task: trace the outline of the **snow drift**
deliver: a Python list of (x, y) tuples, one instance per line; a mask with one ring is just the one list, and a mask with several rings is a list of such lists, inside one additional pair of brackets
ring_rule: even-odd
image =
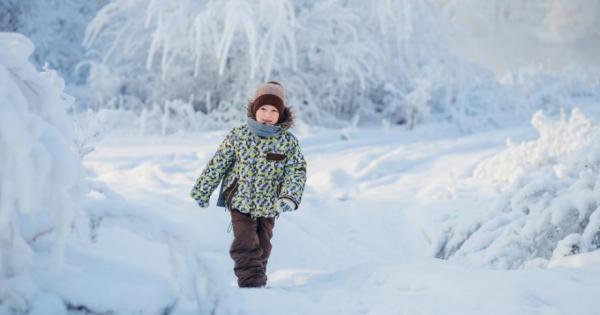
[[(64, 244), (79, 214), (80, 201), (84, 194), (83, 167), (73, 147), (75, 136), (73, 125), (64, 108), (72, 99), (63, 93), (64, 81), (52, 70), (38, 72), (28, 60), (34, 49), (33, 45), (25, 36), (15, 33), (0, 33), (0, 280), (0, 313), (7, 308), (15, 312), (27, 310), (32, 306), (27, 302), (34, 286), (22, 285), (30, 270), (38, 261), (48, 261), (55, 271), (61, 266)], [(38, 255), (49, 255), (51, 259), (32, 259)], [(20, 278), (19, 286), (13, 282)]]
[(494, 206), (475, 214), (476, 219), (466, 217), (473, 216), (472, 211), (461, 210), (452, 221), (447, 222), (447, 229), (437, 244), (436, 252), (438, 257), (494, 268), (519, 268), (531, 266), (544, 266), (560, 257), (597, 250), (600, 246), (600, 127), (596, 125), (579, 110), (574, 109), (569, 119), (563, 117), (557, 121), (550, 119), (540, 111), (533, 116), (532, 123), (540, 135), (538, 139), (515, 144), (509, 142), (505, 150), (479, 163), (474, 171), (472, 179), (484, 185), (493, 184), (501, 193)]

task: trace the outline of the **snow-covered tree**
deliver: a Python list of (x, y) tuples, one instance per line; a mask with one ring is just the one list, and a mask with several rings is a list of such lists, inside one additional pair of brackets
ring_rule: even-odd
[[(39, 66), (47, 62), (67, 77), (69, 93), (77, 96), (76, 109), (100, 108), (102, 117), (132, 117), (128, 121), (144, 132), (171, 132), (177, 129), (217, 128), (243, 119), (244, 106), (258, 82), (270, 79), (280, 80), (288, 90), (289, 102), (306, 122), (329, 126), (347, 126), (354, 118), (361, 122), (414, 124), (424, 119), (451, 119), (467, 132), (482, 126), (496, 126), (515, 116), (526, 118), (537, 109), (553, 110), (565, 105), (564, 96), (580, 95), (563, 71), (570, 63), (593, 64), (600, 36), (596, 28), (598, 6), (593, 0), (528, 2), (497, 0), (484, 2), (476, 1), (396, 0), (374, 1), (255, 0), (251, 1), (177, 0), (112, 0), (77, 3), (70, 1), (8, 1), (0, 3), (0, 29), (26, 33), (38, 47), (33, 58)], [(575, 79), (593, 77), (594, 70), (577, 68), (568, 73)], [(541, 70), (561, 70), (559, 77), (537, 77)], [(593, 81), (583, 82), (584, 90), (597, 89), (586, 85)], [(106, 112), (119, 109), (119, 114)]]
[[(113, 0), (98, 13), (86, 30), (85, 45), (94, 53), (88, 63), (91, 74), (89, 83), (96, 95), (95, 102), (104, 103), (110, 98), (119, 95), (115, 108), (158, 107), (164, 116), (164, 102), (176, 99), (191, 103), (194, 110), (202, 113), (227, 112), (222, 117), (224, 121), (238, 120), (252, 89), (259, 81), (278, 79), (289, 89), (289, 103), (300, 109), (302, 118), (312, 123), (335, 126), (359, 116), (362, 121), (382, 121), (413, 124), (431, 114), (456, 121), (465, 131), (481, 125), (500, 125), (506, 116), (529, 115), (534, 105), (520, 100), (528, 98), (523, 82), (499, 83), (493, 72), (475, 64), (463, 57), (481, 49), (468, 43), (479, 43), (491, 40), (512, 23), (518, 23), (525, 29), (537, 26), (536, 38), (541, 39), (561, 22), (554, 9), (505, 1), (479, 2), (393, 0), (381, 1), (271, 1)], [(580, 37), (595, 32), (582, 26)], [(532, 17), (520, 13), (521, 9), (532, 13)]]
[[(369, 120), (385, 118), (393, 123), (413, 122), (432, 108), (446, 110), (457, 105), (455, 101), (474, 87), (457, 86), (451, 82), (478, 82), (472, 78), (486, 72), (451, 56), (444, 48), (448, 40), (447, 19), (438, 5), (429, 1), (249, 1), (207, 1), (115, 0), (101, 10), (87, 28), (85, 41), (86, 47), (99, 53), (100, 58), (89, 62), (91, 74), (90, 81), (101, 102), (111, 95), (129, 95), (146, 104), (159, 103), (174, 99), (190, 100), (196, 111), (208, 113), (233, 107), (231, 120), (239, 116), (253, 88), (258, 82), (270, 79), (280, 80), (289, 91), (289, 103), (301, 109), (303, 118), (313, 123), (331, 125), (357, 116)], [(464, 115), (464, 110), (453, 111)]]
[(32, 266), (35, 255), (51, 255), (51, 269), (56, 271), (60, 269), (65, 241), (71, 232), (75, 221), (80, 217), (80, 202), (85, 192), (83, 167), (74, 148), (75, 135), (71, 119), (66, 112), (66, 108), (73, 100), (63, 92), (64, 81), (52, 70), (37, 71), (28, 60), (35, 47), (25, 36), (15, 33), (0, 33), (0, 312), (7, 310), (26, 313), (19, 307), (30, 307), (22, 302), (27, 300), (27, 289), (20, 285), (13, 285), (13, 280), (21, 278), (20, 284)]
[(77, 2), (79, 1), (61, 0), (48, 1), (42, 0), (30, 0), (26, 1), (14, 0), (5, 0), (0, 3), (0, 31), (7, 32), (18, 32), (27, 35), (36, 47), (31, 57), (32, 64), (42, 68), (46, 63), (53, 69), (57, 69), (63, 78), (71, 84), (80, 83), (84, 80), (87, 74), (77, 71), (76, 66), (85, 56), (86, 51), (82, 43), (85, 27), (100, 8), (106, 4), (108, 0)]

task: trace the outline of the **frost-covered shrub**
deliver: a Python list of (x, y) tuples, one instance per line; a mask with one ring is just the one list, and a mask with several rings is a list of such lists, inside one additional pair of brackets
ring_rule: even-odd
[[(597, 72), (586, 65), (600, 35), (594, 27), (599, 19), (592, 13), (599, 5), (592, 0), (578, 0), (567, 3), (545, 0), (541, 3), (413, 0), (359, 1), (277, 1), (107, 0), (87, 2), (6, 0), (0, 4), (0, 31), (17, 31), (28, 35), (38, 47), (32, 58), (39, 66), (47, 62), (67, 79), (67, 91), (78, 98), (76, 110), (128, 108), (137, 119), (135, 125), (144, 125), (141, 111), (176, 103), (192, 107), (196, 112), (210, 115), (225, 111), (218, 118), (237, 123), (244, 117), (244, 105), (257, 82), (270, 78), (282, 81), (289, 91), (289, 103), (298, 109), (299, 118), (311, 124), (344, 127), (356, 119), (359, 123), (408, 124), (411, 128), (424, 119), (450, 119), (466, 131), (492, 126), (500, 126), (516, 117), (526, 118), (537, 109), (553, 111), (559, 106), (571, 106), (574, 99), (592, 93), (599, 99), (599, 88), (586, 82), (569, 82), (562, 71), (553, 77), (537, 76), (543, 67), (561, 67), (572, 62), (586, 67), (570, 72), (585, 78), (584, 72), (597, 79)], [(519, 69), (517, 75), (499, 83), (489, 68), (503, 74)], [(171, 125), (177, 130), (196, 129), (194, 121), (181, 120), (184, 126)], [(199, 123), (202, 129), (213, 128), (207, 119)], [(473, 61), (483, 63), (488, 69), (473, 65)], [(521, 76), (521, 70), (530, 71), (533, 75)], [(80, 44), (85, 37), (86, 50)], [(532, 45), (523, 47), (523, 40)]]
[[(288, 90), (289, 103), (298, 109), (298, 118), (312, 124), (345, 127), (353, 121), (361, 123), (406, 124), (411, 128), (425, 119), (450, 119), (466, 131), (492, 126), (501, 126), (517, 117), (525, 118), (538, 109), (553, 111), (558, 106), (571, 106), (574, 98), (592, 93), (599, 99), (600, 89), (585, 82), (565, 83), (564, 71), (554, 77), (537, 76), (541, 69), (534, 69), (531, 76), (515, 75), (499, 82), (489, 68), (498, 63), (507, 68), (515, 63), (525, 68), (541, 64), (558, 64), (545, 52), (568, 49), (579, 54), (559, 55), (565, 60), (585, 65), (586, 51), (591, 51), (600, 34), (590, 27), (598, 20), (591, 12), (598, 6), (590, 0), (578, 0), (568, 4), (545, 0), (544, 5), (502, 1), (483, 2), (475, 1), (394, 0), (378, 1), (312, 1), (106, 0), (80, 3), (71, 1), (8, 1), (0, 3), (0, 30), (14, 30), (28, 35), (38, 47), (32, 58), (39, 66), (47, 62), (67, 79), (69, 93), (77, 96), (76, 110), (83, 111), (90, 109), (128, 110), (138, 126), (146, 124), (141, 110), (153, 111), (157, 105), (162, 112), (174, 103), (193, 108), (199, 117), (216, 115), (229, 124), (240, 122), (244, 116), (244, 106), (257, 82), (269, 79), (280, 80)], [(173, 131), (214, 128), (210, 119), (188, 119), (188, 114), (177, 118), (183, 125), (170, 124)], [(537, 41), (537, 49), (524, 49), (519, 41)], [(542, 50), (538, 46), (563, 45)], [(481, 59), (487, 68), (473, 64)], [(579, 7), (592, 8), (583, 13)], [(572, 72), (582, 76), (579, 68)], [(86, 50), (80, 45), (84, 38)], [(516, 52), (519, 56), (507, 58)], [(530, 60), (526, 66), (521, 60)]]
[(54, 71), (46, 70), (39, 73), (28, 60), (34, 49), (32, 43), (25, 37), (16, 33), (0, 33), (0, 284), (9, 283), (9, 288), (0, 285), (0, 304), (18, 302), (23, 298), (10, 290), (24, 289), (20, 287), (11, 288), (10, 279), (23, 274), (32, 266), (32, 259), (37, 252), (46, 255), (50, 251), (54, 267), (60, 267), (65, 242), (79, 213), (80, 201), (84, 193), (83, 168), (73, 148), (75, 136), (72, 122), (64, 110), (72, 100), (63, 93), (64, 82)]
[[(86, 30), (85, 45), (94, 53), (80, 67), (89, 69), (88, 83), (92, 94), (82, 95), (90, 103), (105, 105), (110, 97), (134, 97), (145, 111), (156, 112), (157, 105), (163, 113), (173, 101), (203, 114), (228, 113), (220, 117), (228, 121), (240, 121), (244, 116), (244, 107), (257, 83), (270, 79), (280, 80), (288, 91), (288, 103), (297, 108), (300, 118), (312, 124), (342, 126), (353, 120), (414, 125), (432, 114), (456, 121), (468, 131), (482, 125), (500, 125), (506, 116), (521, 112), (530, 115), (527, 103), (519, 101), (519, 89), (498, 83), (492, 72), (454, 55), (447, 48), (454, 35), (450, 17), (452, 5), (442, 6), (434, 1), (263, 1), (114, 0), (99, 11)], [(193, 118), (185, 124), (195, 124)], [(205, 122), (198, 122), (205, 129)]]
[[(369, 34), (374, 24), (368, 23), (359, 28), (357, 23), (360, 19), (356, 11), (335, 1), (310, 3), (287, 1), (230, 1), (226, 2), (198, 1), (126, 0), (111, 2), (99, 12), (86, 31), (86, 46), (101, 53), (101, 60), (88, 62), (91, 75), (89, 83), (99, 94), (96, 102), (118, 94), (135, 95), (148, 107), (167, 105), (167, 101), (192, 99), (194, 110), (205, 113), (222, 111), (233, 105), (235, 114), (228, 118), (240, 120), (246, 103), (257, 83), (269, 79), (280, 79), (289, 91), (289, 102), (292, 106), (306, 107), (305, 115), (315, 119), (323, 119), (322, 112), (350, 118), (373, 82), (382, 81), (381, 53)], [(333, 123), (331, 115), (321, 123)]]
[(4, 1), (0, 3), (0, 31), (15, 31), (19, 23), (19, 19), (22, 14), (21, 10), (18, 5), (17, 1)]
[(75, 71), (76, 65), (85, 57), (86, 51), (82, 44), (85, 26), (92, 18), (98, 10), (108, 2), (107, 0), (87, 1), (55, 0), (51, 1), (41, 0), (3, 0), (0, 4), (0, 32), (17, 32), (25, 35), (35, 44), (36, 48), (29, 60), (35, 65), (41, 67), (47, 63), (52, 69), (56, 69), (68, 83), (81, 83), (87, 74)]
[[(167, 222), (143, 208), (126, 202), (102, 183), (84, 180), (84, 169), (77, 151), (83, 149), (71, 117), (66, 113), (74, 99), (63, 92), (64, 82), (53, 70), (38, 72), (28, 60), (35, 48), (29, 39), (19, 33), (0, 33), (0, 314), (66, 314), (70, 311), (88, 313), (157, 314), (168, 313), (178, 299), (168, 281), (152, 281), (160, 277), (133, 275), (132, 293), (141, 281), (150, 281), (148, 286), (162, 293), (149, 303), (142, 298), (136, 300), (125, 296), (115, 303), (110, 280), (89, 291), (89, 279), (82, 281), (68, 281), (90, 270), (99, 270), (100, 274), (112, 275), (111, 269), (116, 270), (114, 276), (121, 278), (123, 266), (120, 262), (95, 258), (95, 249), (88, 250), (87, 238), (96, 241), (102, 224), (130, 231), (146, 238), (150, 247), (155, 241), (168, 245), (172, 267), (177, 268), (178, 282), (189, 287), (176, 293), (184, 293), (198, 300), (198, 313), (210, 313), (217, 303), (209, 304), (213, 298), (209, 281), (188, 239), (189, 231), (182, 232), (179, 225)], [(131, 116), (123, 116), (123, 111), (106, 109), (85, 122), (97, 124), (90, 129), (103, 128), (101, 122), (122, 119), (119, 124), (125, 124), (133, 120)], [(64, 250), (71, 249), (67, 266), (63, 269)], [(123, 290), (128, 289), (122, 285), (129, 281), (125, 279), (118, 286)], [(62, 277), (70, 284), (61, 286)]]
[(457, 213), (454, 222), (464, 222), (449, 226), (440, 247), (436, 250), (438, 257), (498, 268), (519, 268), (531, 264), (540, 265), (541, 259), (547, 261), (563, 256), (592, 251), (600, 248), (600, 126), (595, 125), (580, 110), (575, 109), (568, 120), (563, 118), (555, 122), (539, 112), (533, 116), (532, 123), (539, 133), (538, 139), (517, 144), (509, 143), (506, 150), (481, 162), (474, 171), (474, 180), (496, 184), (503, 192), (494, 207), (482, 210), (479, 219), (461, 220), (461, 212)]

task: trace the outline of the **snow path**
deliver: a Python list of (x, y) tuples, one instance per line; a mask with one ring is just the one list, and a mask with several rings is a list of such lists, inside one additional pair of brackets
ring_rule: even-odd
[[(70, 259), (72, 264), (89, 254), (121, 263), (151, 275), (143, 281), (157, 283), (154, 294), (159, 302), (176, 299), (185, 286), (207, 288), (202, 293), (210, 297), (197, 306), (182, 298), (173, 311), (177, 314), (197, 314), (197, 308), (221, 314), (592, 314), (600, 308), (594, 293), (600, 288), (600, 267), (504, 271), (474, 269), (431, 258), (428, 231), (436, 227), (424, 227), (423, 214), (434, 213), (437, 207), (479, 207), (489, 201), (485, 187), (456, 186), (455, 180), (469, 176), (479, 160), (503, 148), (507, 136), (519, 140), (533, 136), (530, 129), (516, 129), (461, 136), (449, 127), (442, 140), (438, 126), (428, 131), (427, 126), (411, 133), (400, 129), (354, 131), (348, 140), (342, 140), (339, 131), (318, 131), (301, 138), (309, 175), (303, 203), (299, 211), (282, 216), (276, 223), (269, 269), (269, 289), (237, 289), (228, 252), (232, 234), (227, 232), (228, 214), (215, 206), (217, 192), (213, 193), (210, 209), (200, 209), (187, 195), (195, 179), (214, 152), (224, 133), (215, 132), (200, 136), (143, 137), (123, 136), (106, 139), (84, 161), (92, 179), (102, 182), (121, 198), (100, 198), (89, 206), (99, 213), (126, 216), (129, 223), (125, 225), (109, 218), (99, 227), (97, 241), (83, 253), (74, 253)], [(205, 276), (203, 284), (193, 283), (194, 275), (188, 274), (169, 258), (169, 242), (179, 242), (174, 246), (189, 252), (201, 268), (194, 271)], [(454, 199), (457, 189), (472, 189), (472, 198)], [(63, 294), (77, 300), (77, 294), (64, 289)], [(124, 267), (118, 274), (129, 273)]]

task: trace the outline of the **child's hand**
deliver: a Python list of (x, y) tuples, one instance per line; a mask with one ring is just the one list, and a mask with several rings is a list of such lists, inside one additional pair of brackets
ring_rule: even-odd
[(208, 202), (205, 202), (201, 200), (196, 200), (198, 205), (202, 208), (208, 208), (209, 204)]
[(292, 211), (294, 208), (294, 202), (288, 198), (284, 198), (279, 198), (277, 201), (276, 206), (276, 210), (278, 214), (282, 214), (280, 213), (285, 212)]

